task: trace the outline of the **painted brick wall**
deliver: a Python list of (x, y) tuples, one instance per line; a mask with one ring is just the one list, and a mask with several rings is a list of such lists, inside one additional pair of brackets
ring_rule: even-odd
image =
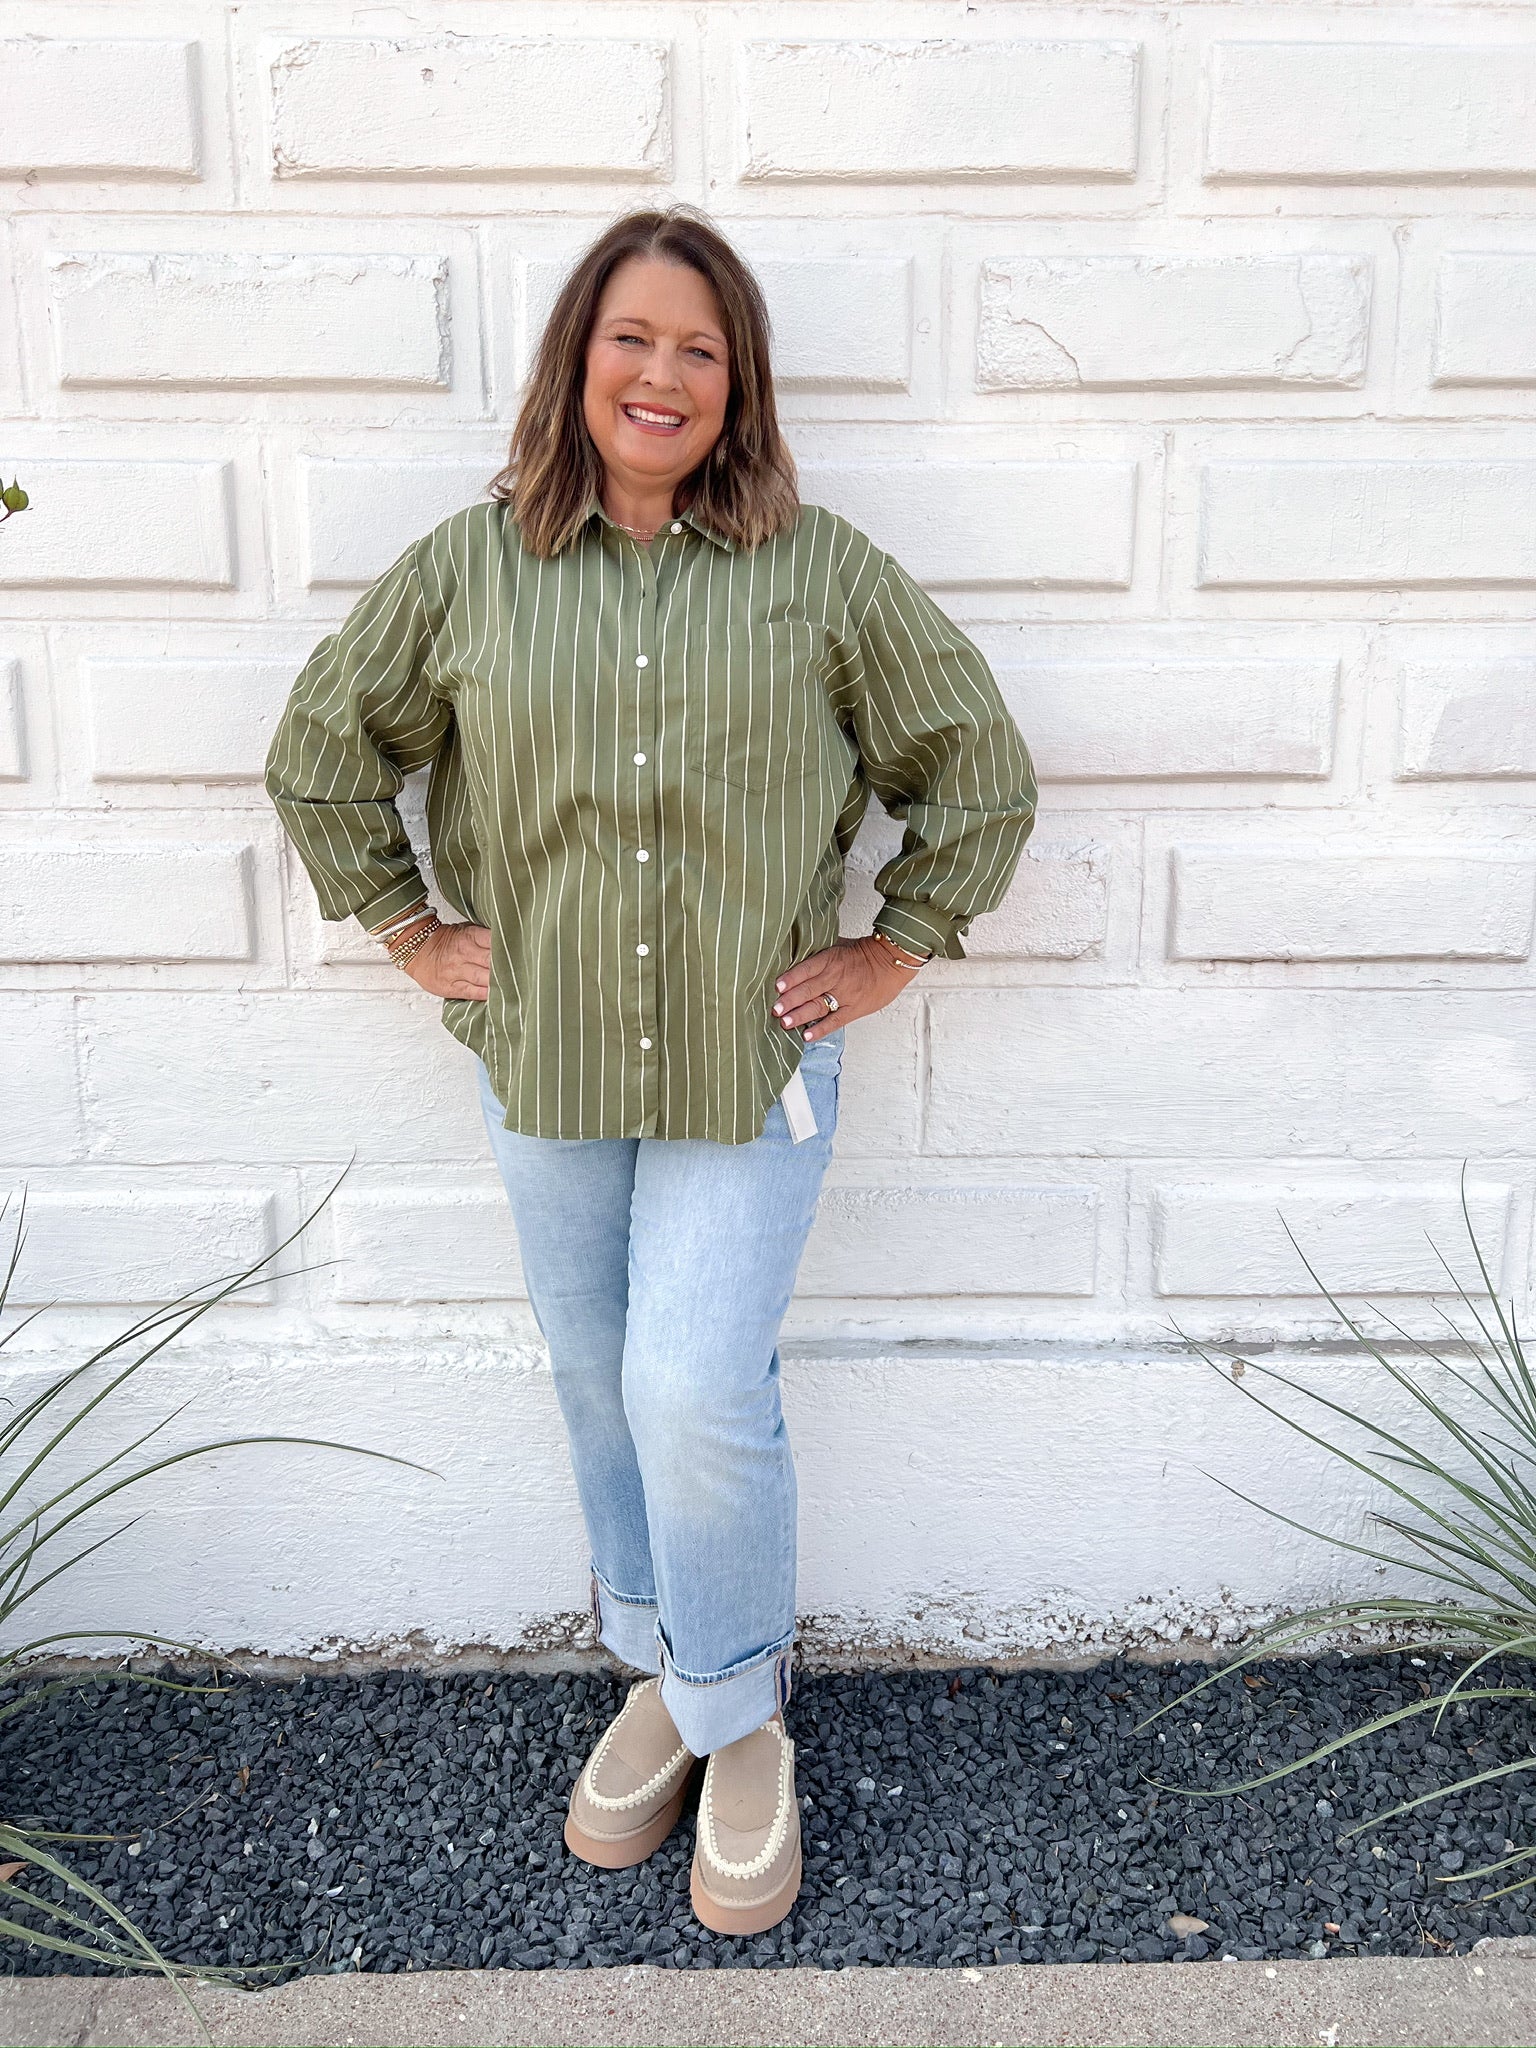
[[(1208, 1555), (1246, 1528), (1199, 1488), (1164, 1497), (1195, 1412), (1238, 1472), (1272, 1444), (1171, 1345), (1171, 1331), (1299, 1347), (1330, 1332), (1280, 1215), (1334, 1283), (1427, 1330), (1440, 1274), (1425, 1232), (1460, 1257), (1459, 1168), (1505, 1290), (1529, 1295), (1536, 1151), (1536, 633), (1536, 6), (1038, 5), (1031, 2), (427, 0), (399, 19), (329, 0), (1, 1), (0, 470), (34, 497), (0, 539), (0, 1183), (32, 1190), (33, 1236), (16, 1299), (59, 1301), (22, 1347), (36, 1369), (142, 1304), (272, 1245), (354, 1163), (285, 1275), (199, 1328), (192, 1377), (211, 1425), (234, 1396), (380, 1443), (436, 1432), (449, 1479), (405, 1515), (414, 1562), (358, 1616), (258, 1555), (271, 1479), (231, 1468), (205, 1510), (245, 1503), (247, 1586), (228, 1612), (167, 1564), (171, 1628), (282, 1649), (337, 1639), (540, 1640), (583, 1601), (574, 1509), (505, 1205), (488, 1164), (466, 1057), (352, 927), (325, 927), (259, 786), (267, 735), (297, 665), (375, 573), (500, 466), (529, 355), (565, 263), (618, 208), (674, 195), (705, 203), (761, 270), (803, 495), (844, 511), (912, 569), (985, 649), (1038, 759), (1042, 816), (1009, 899), (889, 1011), (851, 1028), (839, 1148), (785, 1335), (802, 1437), (842, 1448), (806, 1492), (808, 1598), (832, 1640), (1032, 1644), (1086, 1626), (1163, 1635), (1307, 1589), (1316, 1566), (1271, 1531), (1238, 1596)], [(1110, 1497), (1129, 1519), (1112, 1553), (1085, 1523), (1053, 1557), (1008, 1554), (938, 1493), (1016, 1499), (1023, 1466), (998, 1467), (994, 1423), (1008, 1411), (1064, 1501)], [(842, 1488), (888, 1483), (895, 1398), (914, 1438), (944, 1438), (943, 1474), (893, 1495), (877, 1574)], [(355, 1471), (337, 1497), (319, 1468), (289, 1518), (327, 1516), (337, 1558), (407, 1543)], [(452, 1535), (472, 1506), (517, 1528), (487, 1593)], [(881, 816), (860, 837), (844, 930), (868, 929), (872, 874), (900, 834)], [(203, 1511), (178, 1498), (147, 1522), (150, 1560), (181, 1557)], [(466, 1399), (516, 1506), (454, 1463)]]

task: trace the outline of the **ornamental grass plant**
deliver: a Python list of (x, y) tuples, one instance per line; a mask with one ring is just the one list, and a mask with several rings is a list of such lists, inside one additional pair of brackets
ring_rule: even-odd
[[(1324, 1392), (1254, 1359), (1179, 1335), (1223, 1380), (1354, 1474), (1386, 1492), (1391, 1504), (1366, 1516), (1380, 1540), (1358, 1542), (1306, 1524), (1218, 1479), (1226, 1490), (1287, 1526), (1441, 1589), (1423, 1596), (1349, 1596), (1280, 1618), (1251, 1632), (1240, 1655), (1146, 1717), (1139, 1729), (1262, 1658), (1294, 1651), (1327, 1637), (1370, 1632), (1404, 1652), (1455, 1648), (1469, 1657), (1448, 1686), (1360, 1725), (1263, 1775), (1220, 1787), (1167, 1786), (1189, 1796), (1238, 1796), (1325, 1761), (1351, 1745), (1425, 1714), (1433, 1714), (1432, 1736), (1449, 1710), (1472, 1701), (1502, 1702), (1510, 1714), (1529, 1714), (1536, 1683), (1478, 1685), (1478, 1677), (1506, 1658), (1528, 1665), (1536, 1645), (1536, 1379), (1512, 1298), (1501, 1299), (1471, 1217), (1462, 1167), (1461, 1207), (1476, 1278), (1464, 1281), (1430, 1240), (1450, 1284), (1434, 1305), (1447, 1333), (1437, 1344), (1422, 1342), (1372, 1303), (1372, 1311), (1402, 1343), (1402, 1356), (1386, 1350), (1325, 1285), (1288, 1226), (1286, 1232), (1318, 1290), (1362, 1351), (1410, 1403), (1402, 1430), (1356, 1412)], [(1536, 1769), (1536, 1738), (1521, 1757), (1441, 1783), (1345, 1829), (1341, 1840), (1455, 1794)], [(1494, 1882), (1479, 1904), (1536, 1884), (1536, 1844), (1506, 1844), (1502, 1858), (1435, 1879), (1449, 1887)], [(1297, 1395), (1316, 1426), (1272, 1403), (1246, 1382), (1250, 1373)], [(1462, 1398), (1455, 1413), (1447, 1399), (1454, 1387)]]
[[(0, 1690), (0, 1722), (12, 1721), (60, 1691), (92, 1682), (92, 1670), (29, 1682), (30, 1667), (84, 1645), (115, 1642), (195, 1655), (218, 1668), (229, 1660), (139, 1625), (138, 1616), (107, 1626), (65, 1629), (27, 1637), (25, 1613), (38, 1596), (82, 1571), (90, 1559), (132, 1527), (137, 1515), (98, 1535), (86, 1527), (156, 1475), (219, 1452), (260, 1444), (340, 1450), (421, 1472), (431, 1469), (394, 1454), (320, 1438), (268, 1433), (229, 1436), (175, 1450), (155, 1445), (188, 1403), (116, 1444), (102, 1443), (100, 1426), (146, 1366), (213, 1310), (270, 1277), (267, 1271), (334, 1195), (334, 1186), (288, 1238), (240, 1272), (157, 1306), (35, 1392), (17, 1395), (0, 1388)], [(70, 1868), (53, 1844), (110, 1841), (116, 1837), (47, 1829), (26, 1817), (0, 1817), (0, 1937), (122, 1970), (158, 1970), (186, 1997), (182, 1980), (244, 1980), (250, 1971), (172, 1961), (98, 1888)], [(26, 1198), (23, 1192), (0, 1282), (0, 1319), (5, 1315), (26, 1240)], [(187, 1694), (223, 1690), (130, 1670), (117, 1673), (135, 1683)], [(0, 1333), (1, 1352), (47, 1309), (41, 1307)], [(29, 1871), (54, 1881), (50, 1897), (23, 1880)], [(0, 1203), (0, 1221), (12, 1206)]]

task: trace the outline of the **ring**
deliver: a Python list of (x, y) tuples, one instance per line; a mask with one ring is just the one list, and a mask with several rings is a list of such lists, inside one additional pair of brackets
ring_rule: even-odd
[(835, 1012), (841, 1007), (835, 995), (823, 992), (822, 999), (827, 1007), (828, 1014)]

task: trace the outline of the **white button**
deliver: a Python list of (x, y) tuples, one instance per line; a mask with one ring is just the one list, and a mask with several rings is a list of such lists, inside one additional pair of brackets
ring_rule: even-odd
[(674, 522), (670, 528), (671, 534), (679, 534), (682, 530), (682, 526), (680, 522)]
[(648, 1037), (641, 1037), (639, 1043), (642, 1049), (649, 1049), (652, 1044), (652, 1040)]
[(644, 943), (639, 943), (636, 948), (637, 955), (647, 955), (649, 951), (648, 945)]
[(636, 851), (636, 860), (643, 863), (649, 859), (649, 852), (643, 848)]
[(648, 667), (648, 657), (644, 654), (638, 654), (635, 658), (635, 667), (640, 668)]
[(641, 765), (645, 764), (647, 757), (645, 753), (638, 752), (633, 755), (633, 760), (636, 765)]

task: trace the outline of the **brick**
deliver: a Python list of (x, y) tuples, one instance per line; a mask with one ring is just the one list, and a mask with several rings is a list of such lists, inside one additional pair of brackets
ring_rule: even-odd
[(1536, 385), (1536, 253), (1455, 252), (1441, 257), (1434, 284), (1435, 327), (1432, 351), (1432, 382), (1439, 386), (1482, 385)]
[(1480, 660), (1421, 658), (1402, 663), (1401, 757), (1400, 775), (1405, 779), (1536, 777), (1536, 657), (1490, 657)]
[[(0, 1164), (28, 1167), (75, 1159), (84, 1151), (83, 1128), (76, 1063), (73, 998), (61, 995), (38, 996), (11, 991), (0, 995), (0, 1041), (6, 1052), (0, 1063)], [(0, 1244), (9, 1246), (9, 1217), (0, 1229)]]
[(23, 176), (31, 172), (96, 175), (161, 181), (197, 179), (201, 167), (197, 107), (198, 47), (193, 41), (145, 39), (71, 39), (27, 36), (0, 42), (0, 173)]
[(962, 942), (972, 957), (1074, 960), (1101, 953), (1106, 939), (1111, 864), (1109, 850), (1102, 845), (1040, 844), (1032, 840), (1026, 847), (1013, 884), (1001, 906), (977, 918)]
[(848, 257), (833, 259), (758, 259), (753, 265), (766, 296), (772, 325), (775, 382), (784, 390), (905, 390), (912, 380), (913, 266), (907, 257)]
[(20, 664), (12, 659), (0, 660), (0, 782), (25, 780), (27, 773)]
[(906, 1185), (898, 1187), (825, 1187), (795, 1287), (800, 1296), (864, 1297), (1089, 1295), (1094, 1287), (1098, 1209), (1098, 1191), (1085, 1187)]
[(269, 1171), (275, 1161), (340, 1167), (355, 1150), (360, 1163), (486, 1161), (488, 1146), (475, 1092), (473, 1059), (441, 1026), (438, 1004), (408, 988), (383, 991), (243, 995), (112, 993), (79, 998), (83, 1055), (95, 1155), (99, 1158), (199, 1162), (212, 1157)]
[[(1329, 1291), (1338, 1294), (1448, 1294), (1452, 1283), (1434, 1248), (1437, 1244), (1452, 1268), (1465, 1271), (1472, 1262), (1456, 1183), (1398, 1186), (1353, 1176), (1303, 1183), (1259, 1174), (1237, 1183), (1222, 1181), (1162, 1182), (1150, 1195), (1154, 1290), (1159, 1296), (1299, 1297), (1319, 1295), (1302, 1255)], [(1480, 1245), (1496, 1278), (1504, 1267), (1512, 1191), (1507, 1186), (1468, 1183), (1467, 1204)]]
[(313, 37), (291, 43), (273, 57), (270, 68), (272, 160), (276, 177), (527, 177), (650, 180), (666, 177), (670, 171), (669, 45), (654, 39), (426, 35), (396, 38)]
[(1536, 462), (1403, 460), (1377, 461), (1235, 461), (1208, 463), (1201, 472), (1201, 548), (1197, 580), (1202, 586), (1341, 587), (1521, 584), (1536, 582)]
[(1045, 987), (929, 993), (930, 1077), (925, 1149), (934, 1154), (1237, 1158), (1265, 1157), (1282, 1141), (1289, 1156), (1393, 1158), (1406, 1148), (1440, 1157), (1526, 1155), (1536, 1140), (1536, 1045), (1525, 991), (1317, 990), (1196, 986), (1188, 988)]
[(1457, 45), (1235, 40), (1212, 45), (1208, 67), (1209, 118), (1205, 146), (1205, 176), (1210, 180), (1358, 183), (1524, 179), (1536, 174), (1536, 126), (1529, 111), (1536, 102), (1536, 42)]
[(980, 390), (1110, 389), (1155, 386), (1190, 389), (1242, 385), (1357, 384), (1365, 372), (1371, 269), (1367, 258), (1325, 254), (1270, 256), (1177, 256), (1151, 253), (1114, 256), (1022, 257), (983, 264), (975, 382)]
[(315, 459), (302, 462), (300, 484), (304, 502), (302, 578), (309, 588), (364, 585), (380, 574), (403, 549), (449, 515), (484, 497), (497, 464), (456, 462), (394, 463)]
[(351, 1302), (488, 1301), (527, 1298), (509, 1204), (500, 1183), (480, 1189), (422, 1192), (363, 1190), (339, 1193), (333, 1203), (335, 1236), (334, 1299)]
[(33, 501), (26, 513), (8, 524), (0, 557), (0, 588), (105, 586), (227, 589), (235, 585), (231, 465), (220, 460), (149, 459), (131, 461), (28, 459), (25, 484)]
[(804, 465), (801, 497), (839, 512), (893, 553), (921, 581), (954, 587), (1128, 588), (1134, 568), (1136, 466), (1133, 461), (853, 464)]
[(836, 1146), (841, 1159), (870, 1156), (886, 1159), (908, 1155), (917, 1149), (920, 1112), (918, 1085), (920, 1004), (896, 1002), (862, 1021), (867, 1029), (857, 1034), (850, 1032), (841, 1071)]
[(447, 390), (452, 382), (447, 259), (436, 255), (58, 252), (48, 264), (48, 290), (62, 386), (348, 387)]
[(260, 782), (272, 733), (301, 662), (249, 660), (90, 660), (81, 665), (92, 779), (105, 782), (197, 781), (216, 784)]
[(865, 182), (1080, 179), (1085, 181), (1133, 179), (1137, 171), (1139, 49), (1134, 43), (1110, 41), (967, 41), (937, 38), (925, 41), (825, 40), (747, 42), (741, 52), (740, 87), (745, 122), (739, 173), (746, 181), (826, 179)]
[(249, 960), (253, 952), (251, 877), (252, 849), (247, 845), (97, 843), (0, 844), (0, 961), (40, 963), (223, 960)]
[[(128, 1190), (29, 1192), (27, 1214), (28, 1238), (12, 1296), (13, 1305), (143, 1303), (173, 1301), (188, 1291), (226, 1282), (273, 1250), (277, 1240), (273, 1199), (261, 1191), (225, 1192), (210, 1188), (157, 1189), (140, 1184)], [(247, 1306), (272, 1300), (272, 1282), (245, 1285), (231, 1302)]]
[(1325, 777), (1331, 770), (1340, 663), (1326, 658), (1255, 659), (1236, 656), (1222, 661), (1048, 661), (998, 668), (998, 680), (1025, 733), (1042, 777), (1051, 783), (1132, 780), (1304, 779)]
[(1536, 899), (1536, 859), (1474, 848), (1432, 852), (1409, 846), (1360, 851), (1233, 845), (1176, 846), (1170, 855), (1173, 901), (1171, 957), (1191, 960), (1522, 959), (1529, 956)]

